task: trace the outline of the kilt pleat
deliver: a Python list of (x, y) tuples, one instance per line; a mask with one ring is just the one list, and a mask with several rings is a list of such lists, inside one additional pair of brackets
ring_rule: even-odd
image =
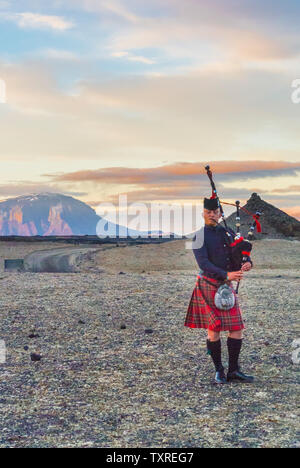
[(238, 297), (234, 291), (236, 299), (234, 307), (228, 310), (222, 310), (217, 308), (214, 303), (214, 298), (217, 290), (223, 282), (210, 278), (206, 278), (211, 282), (215, 284), (213, 285), (208, 283), (198, 274), (196, 283), (189, 304), (185, 320), (184, 326), (192, 328), (203, 328), (218, 332), (221, 331), (237, 331), (245, 328), (238, 300)]

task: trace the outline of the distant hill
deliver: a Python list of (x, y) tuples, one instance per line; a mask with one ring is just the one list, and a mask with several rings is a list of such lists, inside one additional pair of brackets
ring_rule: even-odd
[[(254, 239), (275, 238), (300, 238), (300, 222), (295, 218), (282, 211), (271, 204), (264, 201), (257, 193), (253, 193), (250, 198), (244, 206), (247, 210), (254, 214), (259, 210), (262, 214), (260, 220), (262, 227), (262, 234), (255, 232)], [(241, 231), (242, 235), (246, 236), (252, 223), (253, 219), (241, 210), (240, 209), (241, 225)], [(236, 214), (232, 213), (226, 220), (227, 224), (233, 229), (236, 230), (235, 224), (236, 222), (235, 218)]]
[[(104, 234), (109, 233), (111, 238), (114, 234), (118, 236), (134, 236), (145, 235), (145, 232), (126, 228), (107, 221), (100, 217), (95, 210), (85, 203), (72, 197), (58, 193), (44, 193), (28, 195), (9, 199), (0, 203), (0, 236), (72, 236), (97, 235), (96, 228), (101, 219), (104, 230)], [(261, 199), (259, 195), (253, 193), (245, 206), (250, 212), (255, 213), (257, 209), (263, 213), (261, 218), (262, 234), (255, 233), (255, 239), (268, 238), (300, 238), (300, 222), (296, 219), (279, 209)], [(241, 233), (246, 236), (253, 219), (241, 210)], [(235, 212), (227, 220), (228, 225), (235, 230)], [(153, 231), (151, 235), (166, 235), (159, 231)]]
[[(27, 195), (9, 199), (0, 203), (0, 236), (57, 236), (80, 235), (97, 235), (96, 229), (98, 222), (103, 219), (88, 205), (72, 197), (57, 193), (50, 193), (46, 192), (44, 193)], [(130, 230), (123, 226), (116, 225), (110, 222), (102, 223), (106, 232), (113, 234), (125, 236), (127, 235), (134, 236), (143, 234), (140, 231)]]

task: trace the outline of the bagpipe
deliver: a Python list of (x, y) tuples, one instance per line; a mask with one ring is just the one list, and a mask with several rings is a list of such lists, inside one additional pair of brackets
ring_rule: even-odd
[[(252, 250), (252, 245), (250, 241), (254, 236), (254, 231), (261, 232), (261, 225), (259, 220), (262, 213), (258, 211), (254, 214), (250, 213), (246, 208), (240, 206), (240, 201), (236, 201), (235, 204), (222, 202), (224, 204), (231, 205), (236, 207), (236, 231), (233, 242), (232, 240), (232, 236), (228, 229), (223, 208), (217, 192), (212, 173), (208, 164), (205, 168), (211, 184), (212, 190), (212, 194), (211, 199), (216, 199), (224, 224), (227, 236), (227, 243), (230, 248), (230, 254), (233, 271), (239, 271), (244, 263), (246, 263)], [(240, 230), (241, 225), (240, 210), (245, 212), (253, 218), (253, 222), (249, 229), (247, 239), (242, 236)], [(235, 292), (238, 293), (239, 281)]]

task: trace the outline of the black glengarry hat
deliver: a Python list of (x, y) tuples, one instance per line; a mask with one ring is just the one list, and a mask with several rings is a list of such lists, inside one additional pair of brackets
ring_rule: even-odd
[(209, 198), (204, 198), (204, 208), (208, 209), (209, 210), (215, 210), (219, 207), (218, 203), (217, 198), (213, 198), (207, 199)]

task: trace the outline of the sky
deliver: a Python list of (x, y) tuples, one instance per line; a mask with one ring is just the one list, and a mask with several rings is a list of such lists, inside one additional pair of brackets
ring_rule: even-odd
[(212, 168), (220, 197), (223, 201), (233, 202), (238, 199), (244, 204), (253, 192), (300, 220), (300, 34), (299, 29), (300, 3), (296, 0), (209, 0), (62, 0), (0, 0), (0, 154), (1, 160), (0, 199), (41, 192), (58, 192), (80, 199), (95, 208), (102, 202), (116, 203), (120, 194), (127, 194), (128, 200), (136, 202), (199, 203), (204, 196), (210, 196), (210, 186), (204, 168), (208, 163)]

